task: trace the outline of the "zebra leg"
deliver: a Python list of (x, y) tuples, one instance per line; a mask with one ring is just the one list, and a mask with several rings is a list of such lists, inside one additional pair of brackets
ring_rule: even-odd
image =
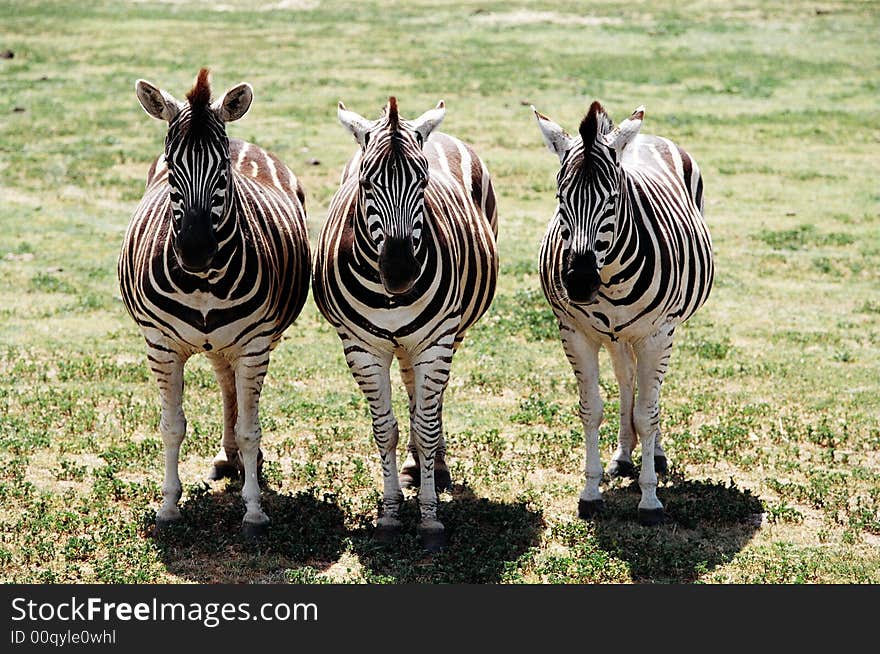
[(419, 500), (421, 519), (418, 527), (424, 548), (434, 553), (444, 548), (446, 544), (445, 526), (437, 519), (438, 499), (435, 480), (435, 457), (442, 441), (442, 398), (449, 376), (453, 352), (452, 343), (445, 344), (441, 342), (421, 351), (413, 360), (415, 392), (415, 408), (412, 425), (421, 466)]
[(177, 506), (183, 492), (178, 470), (180, 446), (185, 436), (187, 425), (182, 405), (183, 393), (183, 374), (186, 358), (179, 355), (168, 349), (148, 346), (148, 358), (160, 390), (161, 404), (160, 432), (163, 440), (165, 464), (164, 477), (162, 488), (163, 503), (156, 515), (156, 527), (161, 528), (178, 520), (182, 517)]
[(634, 412), (634, 422), (642, 447), (642, 457), (639, 484), (641, 491), (641, 498), (638, 510), (640, 523), (644, 525), (654, 525), (662, 523), (664, 519), (663, 505), (656, 496), (657, 476), (655, 468), (655, 443), (659, 428), (659, 398), (662, 382), (667, 369), (672, 347), (674, 327), (664, 326), (658, 332), (634, 345), (637, 362), (637, 371), (638, 395)]
[(655, 437), (654, 456), (654, 462), (655, 470), (658, 475), (666, 474), (668, 470), (668, 461), (664, 450), (661, 445), (661, 432), (658, 427)]
[(407, 456), (402, 466), (399, 476), (399, 483), (402, 488), (417, 488), (420, 484), (420, 467), (413, 429), (413, 420), (415, 409), (415, 389), (414, 374), (410, 358), (403, 348), (399, 348), (396, 353), (399, 362), (401, 378), (407, 390), (409, 402), (410, 430), (407, 451)]
[(238, 415), (237, 397), (234, 372), (229, 362), (225, 357), (215, 355), (209, 357), (214, 369), (217, 380), (220, 387), (223, 401), (224, 417), (224, 428), (221, 447), (212, 464), (212, 468), (208, 476), (208, 480), (217, 480), (227, 477), (237, 477), (239, 471), (237, 467), (238, 448), (235, 438), (235, 427)]
[[(409, 397), (410, 429), (407, 457), (401, 469), (399, 480), (402, 488), (418, 488), (420, 484), (420, 473), (421, 465), (419, 461), (417, 447), (415, 443), (413, 421), (415, 409), (415, 386), (413, 368), (408, 354), (402, 349), (397, 353), (400, 364), (401, 377), (407, 389)], [(437, 492), (443, 492), (451, 486), (451, 477), (445, 459), (446, 448), (442, 425), (442, 394), (441, 396), (441, 430), (440, 441), (434, 458), (435, 484)]]
[(607, 469), (607, 474), (611, 477), (628, 477), (635, 478), (637, 474), (631, 459), (637, 440), (633, 418), (636, 361), (631, 345), (622, 341), (617, 341), (607, 346), (612, 360), (614, 372), (619, 386), (620, 422), (618, 437), (618, 446)]
[(604, 501), (599, 486), (602, 479), (603, 471), (600, 458), (598, 432), (603, 416), (603, 403), (599, 390), (599, 365), (598, 356), (600, 344), (587, 336), (578, 329), (560, 325), (563, 346), (578, 383), (579, 393), (579, 414), (584, 428), (585, 448), (585, 486), (579, 497), (578, 516), (584, 519), (591, 518), (604, 509)]
[(445, 434), (444, 433), (442, 417), (443, 409), (443, 402), (445, 394), (445, 386), (440, 395), (438, 414), (439, 426), (439, 439), (437, 449), (435, 455), (434, 478), (436, 491), (439, 493), (448, 489), (451, 485), (451, 475), (445, 460), (446, 452)]
[(259, 401), (263, 383), (268, 368), (270, 347), (268, 341), (261, 341), (250, 346), (254, 353), (241, 355), (233, 364), (238, 413), (235, 425), (235, 441), (242, 464), (244, 480), (242, 495), (246, 509), (242, 525), (244, 535), (250, 537), (261, 536), (265, 531), (270, 518), (262, 511), (258, 471), (258, 459), (260, 450), (261, 432), (259, 417)]
[(373, 433), (379, 452), (382, 465), (383, 479), (383, 505), (382, 514), (378, 517), (376, 535), (377, 540), (388, 540), (398, 531), (402, 524), (397, 516), (403, 497), (398, 478), (397, 465), (397, 447), (399, 439), (398, 424), (393, 412), (391, 396), (390, 368), (393, 354), (389, 353), (373, 353), (359, 347), (352, 347), (345, 356), (353, 375), (370, 406)]

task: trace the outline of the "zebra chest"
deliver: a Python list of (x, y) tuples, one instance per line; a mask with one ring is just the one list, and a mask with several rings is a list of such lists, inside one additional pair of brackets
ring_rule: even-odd
[(338, 265), (328, 269), (325, 277), (328, 290), (325, 309), (342, 332), (379, 346), (383, 343), (402, 344), (409, 341), (418, 342), (427, 333), (431, 333), (438, 325), (451, 320), (460, 321), (461, 311), (461, 288), (457, 278), (448, 276), (439, 267), (421, 276), (410, 293), (396, 297), (385, 292), (376, 274), (354, 264), (354, 259), (349, 253), (337, 258)]
[(668, 319), (667, 313), (652, 305), (649, 297), (633, 297), (624, 293), (614, 293), (612, 289), (605, 289), (602, 295), (589, 305), (583, 306), (568, 304), (565, 312), (573, 317), (582, 330), (593, 332), (603, 340), (610, 341), (624, 340), (629, 341), (640, 339), (656, 332)]
[(209, 292), (197, 290), (186, 294), (180, 294), (175, 298), (179, 304), (172, 324), (183, 339), (195, 347), (208, 350), (226, 347), (232, 342), (241, 329), (240, 323), (243, 318), (249, 318), (236, 301), (221, 298)]
[(216, 310), (221, 310), (228, 307), (229, 303), (209, 292), (199, 290), (186, 294), (184, 301), (194, 314), (202, 318), (196, 322), (201, 327), (206, 331), (211, 331), (209, 324), (209, 314)]
[(327, 310), (338, 330), (348, 338), (372, 344), (380, 349), (400, 345), (408, 347), (420, 344), (424, 337), (437, 331), (438, 327), (448, 322), (457, 326), (461, 319), (461, 301), (454, 289), (438, 290), (435, 283), (416, 297), (394, 298), (382, 293), (375, 287), (369, 292), (363, 287), (341, 289), (329, 300)]
[(445, 314), (458, 314), (447, 309), (440, 314), (436, 313), (431, 305), (430, 298), (423, 298), (410, 304), (400, 305), (391, 300), (382, 306), (362, 307), (354, 307), (360, 314), (360, 320), (356, 320), (352, 326), (360, 327), (363, 331), (362, 338), (367, 341), (378, 340), (404, 344), (410, 341), (420, 342), (424, 330), (430, 331), (438, 324), (444, 321)]

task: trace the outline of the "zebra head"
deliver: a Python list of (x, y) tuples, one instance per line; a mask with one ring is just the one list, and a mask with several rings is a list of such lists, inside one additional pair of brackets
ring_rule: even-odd
[(143, 80), (136, 82), (137, 98), (149, 115), (168, 122), (164, 156), (168, 171), (172, 217), (171, 229), (173, 249), (182, 268), (189, 273), (203, 273), (209, 269), (218, 250), (217, 229), (226, 215), (231, 202), (230, 165), (229, 147), (225, 124), (240, 118), (248, 111), (253, 97), (250, 84), (241, 84), (228, 91), (220, 100), (212, 103), (207, 69), (202, 68), (195, 85), (186, 96), (186, 102), (179, 101), (168, 93)]
[(359, 197), (360, 215), (365, 216), (366, 228), (378, 258), (379, 276), (387, 293), (397, 295), (409, 292), (421, 273), (420, 257), (425, 217), (425, 190), (429, 181), (428, 162), (422, 149), (431, 132), (440, 124), (445, 114), (445, 106), (442, 100), (437, 106), (410, 122), (399, 117), (396, 98), (390, 97), (383, 114), (378, 120), (370, 121), (349, 110), (340, 101), (338, 109), (338, 117), (343, 126), (350, 130), (362, 148), (359, 175)]
[(644, 115), (644, 107), (637, 108), (629, 118), (616, 128), (600, 103), (593, 102), (579, 127), (579, 137), (571, 137), (556, 123), (532, 108), (547, 147), (559, 157), (561, 166), (557, 176), (557, 193), (558, 205), (554, 219), (558, 221), (558, 233), (562, 241), (562, 280), (565, 293), (570, 301), (577, 304), (586, 304), (595, 301), (601, 285), (600, 273), (613, 244), (620, 209), (621, 173), (620, 158), (625, 147), (638, 134)]

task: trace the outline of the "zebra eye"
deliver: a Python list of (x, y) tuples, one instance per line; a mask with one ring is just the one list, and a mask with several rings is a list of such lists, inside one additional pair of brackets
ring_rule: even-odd
[(566, 241), (570, 238), (571, 234), (569, 230), (565, 228), (563, 228), (561, 234), (562, 238)]
[(372, 190), (372, 184), (365, 178), (361, 178), (360, 183), (361, 188), (365, 191), (369, 191)]

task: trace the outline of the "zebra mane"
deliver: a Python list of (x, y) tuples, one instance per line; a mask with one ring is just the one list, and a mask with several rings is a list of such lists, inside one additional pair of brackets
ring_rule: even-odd
[(209, 80), (209, 68), (200, 68), (196, 82), (192, 89), (187, 93), (186, 97), (193, 111), (202, 111), (210, 105), (211, 97), (211, 92)]
[(613, 122), (599, 101), (593, 101), (587, 113), (580, 124), (579, 131), (583, 144), (583, 151), (582, 168), (585, 173), (589, 173), (594, 161), (593, 151), (598, 138), (610, 132), (613, 128)]
[(395, 96), (390, 96), (387, 105), (384, 110), (387, 127), (390, 134), (390, 141), (391, 153), (399, 157), (404, 157), (406, 139), (401, 131), (401, 119), (399, 114), (397, 100)]
[(212, 121), (210, 112), (211, 92), (208, 68), (201, 68), (195, 84), (186, 96), (190, 109), (188, 120), (181, 123), (180, 127), (182, 136), (189, 139), (200, 139), (214, 132), (212, 125), (216, 120)]
[(397, 100), (395, 96), (389, 97), (387, 112), (387, 117), (389, 129), (393, 132), (399, 132), (399, 115), (398, 111)]

